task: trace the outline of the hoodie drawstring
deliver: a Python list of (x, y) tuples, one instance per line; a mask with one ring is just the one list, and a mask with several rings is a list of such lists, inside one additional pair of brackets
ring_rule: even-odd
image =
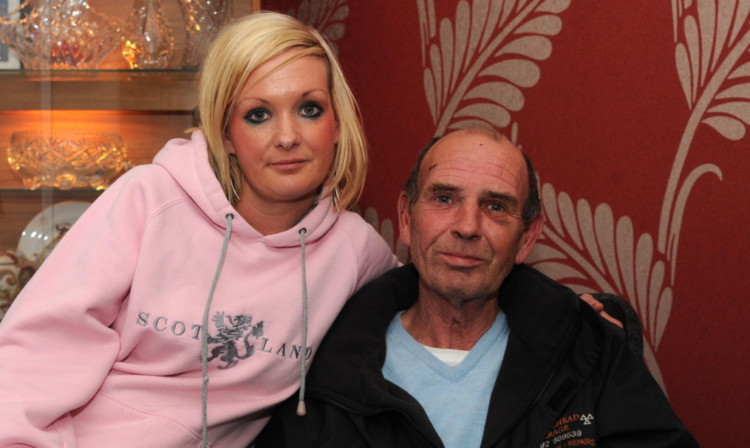
[(233, 214), (226, 214), (227, 226), (225, 235), (221, 250), (220, 258), (218, 262), (205, 307), (203, 316), (201, 346), (202, 380), (202, 388), (201, 392), (202, 400), (202, 448), (207, 448), (207, 403), (208, 383), (209, 379), (208, 374), (208, 323), (210, 306), (212, 301), (214, 292), (225, 260), (227, 249), (231, 233)]
[(301, 370), (300, 377), (300, 383), (299, 398), (297, 410), (297, 415), (302, 416), (306, 415), (306, 408), (304, 400), (305, 393), (306, 373), (306, 359), (308, 320), (308, 306), (306, 280), (305, 253), (305, 240), (306, 228), (301, 228), (299, 232), (300, 236), (301, 251), (302, 285), (302, 298), (303, 302), (302, 311), (302, 347), (300, 361)]

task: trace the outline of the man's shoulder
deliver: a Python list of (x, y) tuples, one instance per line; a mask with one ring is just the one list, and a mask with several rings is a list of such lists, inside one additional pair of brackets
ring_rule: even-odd
[(622, 339), (624, 332), (613, 325), (607, 324), (593, 308), (580, 299), (579, 294), (568, 287), (558, 282), (536, 269), (527, 265), (517, 265), (509, 277), (515, 286), (532, 295), (537, 299), (544, 302), (555, 301), (557, 306), (574, 311), (580, 320), (588, 325), (592, 325), (598, 328), (603, 327), (617, 339)]
[(504, 287), (509, 287), (519, 288), (525, 291), (530, 291), (546, 295), (574, 296), (576, 294), (570, 288), (558, 282), (535, 268), (525, 264), (519, 264), (514, 267), (509, 274), (504, 283)]
[(570, 288), (554, 280), (532, 267), (523, 264), (515, 266), (502, 283), (499, 294), (499, 304), (507, 313), (517, 311), (524, 313), (534, 310), (545, 309), (548, 314), (577, 312), (579, 305), (578, 295)]

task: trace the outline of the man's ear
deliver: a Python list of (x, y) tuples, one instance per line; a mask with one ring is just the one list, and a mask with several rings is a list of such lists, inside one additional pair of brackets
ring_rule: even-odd
[(400, 240), (408, 247), (410, 244), (410, 237), (411, 217), (409, 207), (409, 199), (405, 192), (402, 191), (399, 196), (398, 201), (398, 209), (399, 235)]
[(521, 243), (515, 258), (515, 263), (518, 264), (522, 263), (530, 253), (543, 228), (544, 222), (541, 212), (528, 227), (521, 236)]

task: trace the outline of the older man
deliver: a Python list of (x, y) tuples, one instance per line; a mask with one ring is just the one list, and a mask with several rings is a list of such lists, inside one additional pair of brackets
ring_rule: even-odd
[(308, 377), (307, 416), (296, 416), (294, 401), (282, 406), (257, 442), (257, 447), (542, 447), (697, 447), (642, 361), (625, 344), (620, 333), (568, 289), (523, 264), (543, 227), (535, 174), (530, 163), (511, 142), (490, 130), (468, 129), (449, 134), (421, 153), (399, 202), (400, 239), (409, 246), (413, 264), (391, 271), (359, 291), (344, 309), (321, 346)]

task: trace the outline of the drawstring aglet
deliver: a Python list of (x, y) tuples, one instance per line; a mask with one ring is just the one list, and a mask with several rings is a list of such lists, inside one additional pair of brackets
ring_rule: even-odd
[(298, 416), (302, 417), (306, 415), (306, 409), (305, 402), (303, 401), (299, 401), (298, 404), (297, 411), (296, 411)]

